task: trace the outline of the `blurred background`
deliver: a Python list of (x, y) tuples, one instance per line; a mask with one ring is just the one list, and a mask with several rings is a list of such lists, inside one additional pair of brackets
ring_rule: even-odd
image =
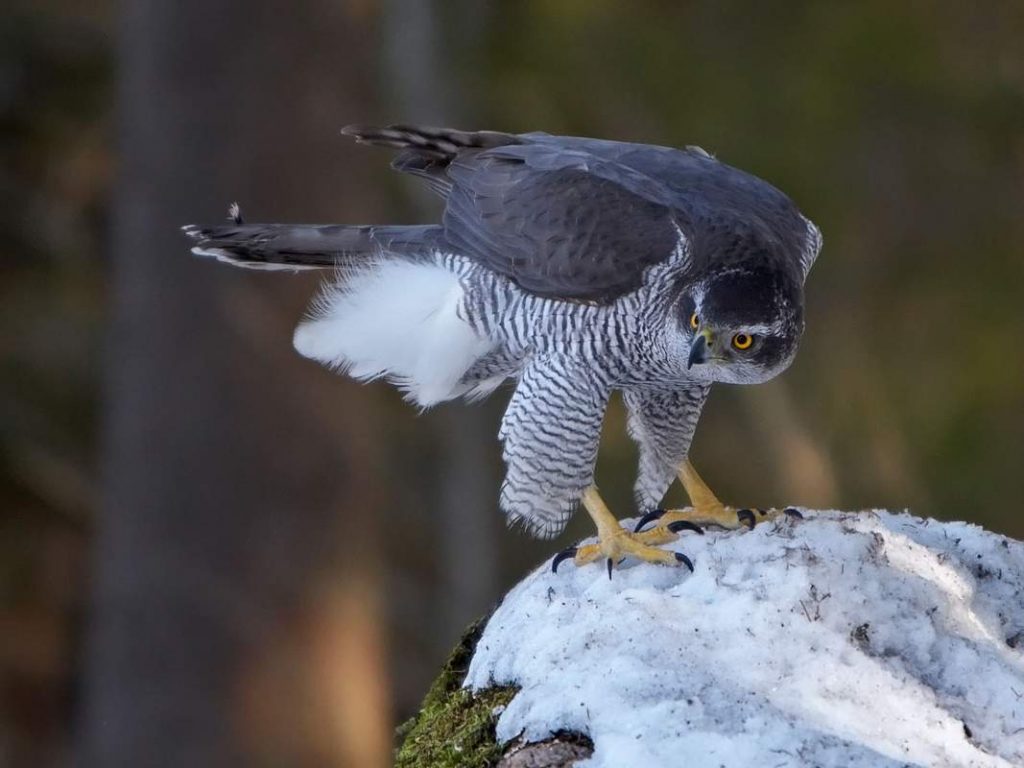
[[(435, 0), (143, 1), (16, 0), (4, 6), (0, 36), (0, 765), (378, 766), (388, 763), (394, 724), (411, 714), (460, 631), (532, 567), (589, 529), (581, 519), (557, 542), (537, 542), (507, 531), (495, 504), (501, 472), (496, 430), (507, 392), (474, 407), (447, 405), (420, 416), (382, 383), (362, 388), (297, 357), (289, 337), (317, 283), (307, 276), (251, 274), (190, 258), (179, 225), (220, 220), (236, 199), (250, 221), (428, 222), (439, 210), (415, 183), (387, 171), (387, 152), (355, 146), (337, 131), (350, 122), (419, 122), (512, 131), (541, 130), (674, 145), (695, 144), (782, 187), (823, 230), (826, 245), (808, 283), (808, 333), (793, 369), (771, 385), (714, 391), (695, 441), (694, 461), (723, 499), (740, 504), (902, 509), (1024, 536), (1024, 105), (1024, 5), (1017, 2), (810, 3)], [(607, 420), (598, 478), (620, 515), (630, 514), (635, 455), (617, 403)]]

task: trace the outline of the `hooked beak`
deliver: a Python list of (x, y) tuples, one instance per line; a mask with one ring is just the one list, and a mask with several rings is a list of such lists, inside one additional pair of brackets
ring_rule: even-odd
[(692, 368), (694, 364), (702, 364), (706, 362), (708, 355), (709, 348), (712, 342), (711, 332), (705, 328), (695, 336), (693, 340), (688, 358), (687, 365), (688, 370)]

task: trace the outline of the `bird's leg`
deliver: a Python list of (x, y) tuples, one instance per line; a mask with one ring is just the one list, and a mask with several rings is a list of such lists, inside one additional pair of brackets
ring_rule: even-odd
[(802, 517), (799, 511), (791, 507), (783, 509), (736, 509), (730, 506), (723, 505), (698, 474), (688, 459), (679, 468), (678, 475), (691, 501), (691, 507), (675, 510), (655, 510), (644, 515), (635, 527), (637, 531), (652, 520), (658, 520), (658, 525), (654, 528), (639, 534), (641, 543), (655, 545), (675, 540), (678, 534), (671, 528), (685, 522), (698, 526), (712, 525), (727, 529), (753, 528), (757, 523), (767, 521), (781, 516)]
[[(638, 541), (643, 534), (633, 534), (623, 528), (604, 502), (595, 486), (591, 485), (583, 492), (582, 503), (596, 525), (599, 541), (595, 544), (568, 548), (555, 557), (552, 566), (555, 571), (560, 562), (571, 557), (578, 567), (605, 558), (609, 577), (615, 564), (628, 555), (643, 561), (671, 565), (683, 564), (693, 570), (692, 562), (683, 554), (660, 549)], [(696, 527), (686, 524), (682, 527)]]

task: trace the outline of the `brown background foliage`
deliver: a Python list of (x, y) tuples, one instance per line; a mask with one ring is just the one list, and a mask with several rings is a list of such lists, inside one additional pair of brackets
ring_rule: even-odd
[[(306, 278), (241, 274), (190, 260), (176, 225), (219, 218), (236, 197), (251, 220), (414, 221), (437, 211), (413, 185), (386, 172), (386, 155), (350, 145), (336, 134), (345, 122), (417, 121), (506, 130), (540, 130), (701, 147), (782, 187), (822, 227), (826, 246), (809, 282), (807, 336), (792, 371), (768, 386), (715, 391), (695, 440), (694, 459), (723, 498), (746, 504), (905, 508), (934, 517), (967, 519), (1020, 538), (1024, 443), (1024, 11), (1019, 3), (859, 3), (382, 1), (93, 3), (55, 0), (6, 8), (0, 27), (0, 688), (0, 764), (123, 764), (374, 765), (386, 762), (391, 724), (411, 711), (459, 629), (540, 559), (587, 529), (579, 520), (559, 543), (532, 542), (505, 530), (495, 505), (500, 472), (496, 431), (504, 395), (477, 407), (444, 406), (419, 418), (382, 384), (362, 389), (293, 355), (288, 338), (315, 284)], [(617, 406), (608, 418), (598, 478), (621, 514), (631, 513), (632, 450)]]

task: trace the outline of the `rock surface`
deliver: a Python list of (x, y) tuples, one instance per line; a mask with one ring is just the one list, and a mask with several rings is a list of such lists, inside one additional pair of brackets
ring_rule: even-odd
[(872, 766), (1024, 766), (1024, 545), (974, 526), (885, 513), (805, 512), (806, 520), (766, 522), (751, 532), (688, 534), (670, 546), (692, 557), (696, 572), (624, 562), (609, 581), (602, 566), (563, 565), (555, 575), (546, 562), (509, 593), (488, 622), (469, 665), (464, 685), (481, 696), (501, 685), (510, 699), (497, 718), (497, 741), (543, 742), (556, 732), (576, 732), (593, 740), (593, 754), (577, 766)]

